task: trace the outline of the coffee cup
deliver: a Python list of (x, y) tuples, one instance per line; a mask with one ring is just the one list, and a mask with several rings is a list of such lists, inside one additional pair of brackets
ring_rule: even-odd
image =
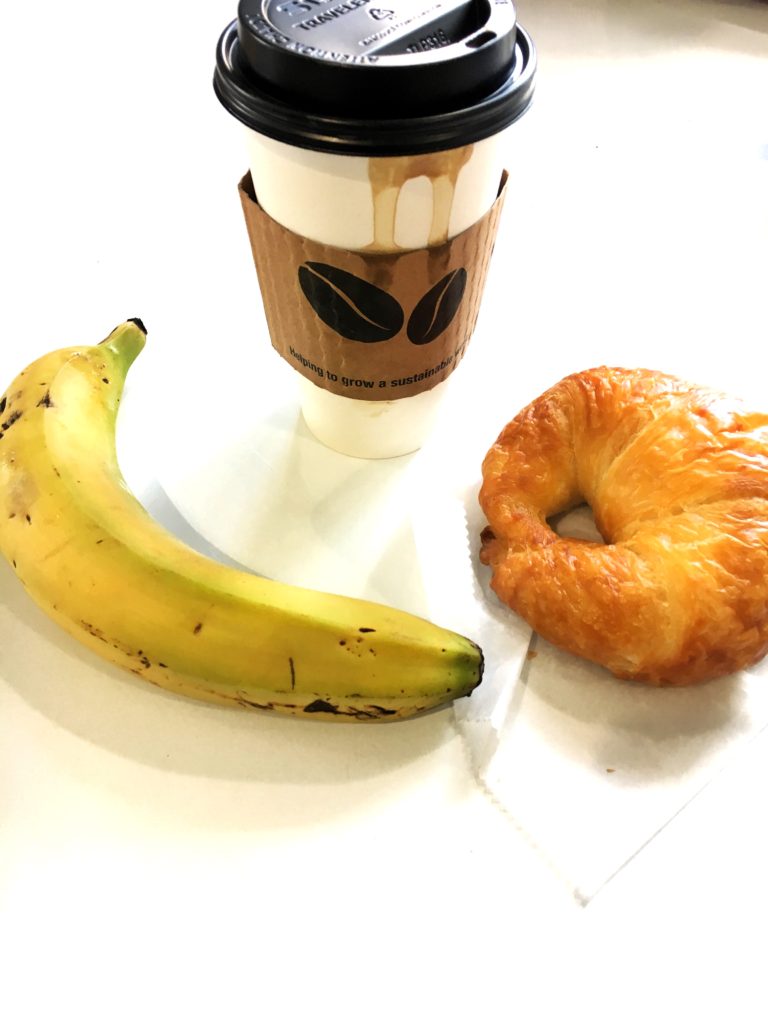
[[(300, 242), (283, 248), (307, 257), (286, 272), (290, 287), (274, 288), (275, 301), (306, 312), (304, 325), (266, 310), (273, 342), (300, 373), (302, 413), (310, 430), (323, 443), (343, 453), (366, 458), (390, 457), (418, 450), (431, 429), (442, 395), (472, 333), (493, 236), (482, 222), (498, 204), (504, 168), (507, 130), (529, 107), (533, 93), (536, 57), (531, 39), (517, 23), (514, 6), (501, 0), (449, 0), (439, 3), (398, 0), (378, 6), (369, 0), (241, 0), (237, 17), (220, 37), (213, 85), (223, 106), (244, 125), (253, 200), (263, 214)], [(251, 236), (266, 306), (265, 276), (272, 272), (271, 258)], [(387, 294), (387, 284), (400, 281), (401, 292), (377, 303), (357, 280)], [(479, 239), (466, 239), (461, 266), (451, 264), (453, 244), (475, 229)], [(452, 335), (444, 333), (438, 350), (431, 336), (453, 315)], [(402, 291), (408, 282), (424, 293), (419, 301)], [(410, 331), (420, 306), (426, 329)], [(355, 254), (341, 270), (340, 253)], [(461, 318), (453, 310), (457, 298), (463, 305)], [(466, 266), (470, 249), (477, 267)]]

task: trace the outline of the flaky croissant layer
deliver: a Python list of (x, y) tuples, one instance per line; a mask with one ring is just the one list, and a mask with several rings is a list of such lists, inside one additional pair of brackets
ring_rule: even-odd
[[(753, 665), (768, 652), (768, 415), (747, 411), (738, 400), (651, 370), (601, 367), (568, 376), (535, 400), (506, 426), (484, 460), (480, 503), (490, 525), (484, 532), (480, 559), (492, 568), (494, 592), (541, 635), (566, 650), (603, 665), (618, 677), (684, 686)], [(586, 500), (605, 544), (557, 536), (546, 520)]]

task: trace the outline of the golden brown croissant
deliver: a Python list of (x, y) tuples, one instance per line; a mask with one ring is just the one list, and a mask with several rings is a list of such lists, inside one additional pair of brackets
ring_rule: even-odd
[[(484, 460), (480, 503), (491, 527), (484, 531), (481, 560), (493, 568), (492, 586), (499, 596), (545, 638), (567, 650), (604, 665), (618, 677), (681, 685), (709, 679), (753, 664), (768, 651), (768, 415), (746, 411), (737, 400), (653, 371), (602, 367), (568, 376), (534, 401), (506, 426)], [(590, 505), (604, 544), (556, 536), (546, 519), (584, 501)]]

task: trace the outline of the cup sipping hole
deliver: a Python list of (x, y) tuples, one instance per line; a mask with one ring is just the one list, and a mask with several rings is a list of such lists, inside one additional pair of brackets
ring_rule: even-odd
[(496, 37), (496, 33), (492, 31), (484, 31), (466, 42), (466, 46), (472, 48), (479, 48)]

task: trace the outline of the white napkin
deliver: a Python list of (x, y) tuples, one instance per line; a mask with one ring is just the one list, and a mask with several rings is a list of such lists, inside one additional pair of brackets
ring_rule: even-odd
[[(490, 573), (477, 562), (478, 536), (484, 523), (476, 501), (477, 485), (446, 495), (433, 485), (423, 488), (414, 515), (414, 527), (431, 617), (480, 641), (486, 657), (486, 679), (470, 698), (455, 703), (456, 724), (466, 742), (477, 781), (510, 817), (579, 901), (586, 903), (706, 785), (768, 722), (768, 672), (766, 665), (697, 687), (660, 689), (618, 681), (601, 668), (567, 654), (533, 635), (516, 615), (502, 606), (486, 585)], [(574, 510), (559, 523), (558, 531), (585, 538), (596, 535), (589, 511)]]

